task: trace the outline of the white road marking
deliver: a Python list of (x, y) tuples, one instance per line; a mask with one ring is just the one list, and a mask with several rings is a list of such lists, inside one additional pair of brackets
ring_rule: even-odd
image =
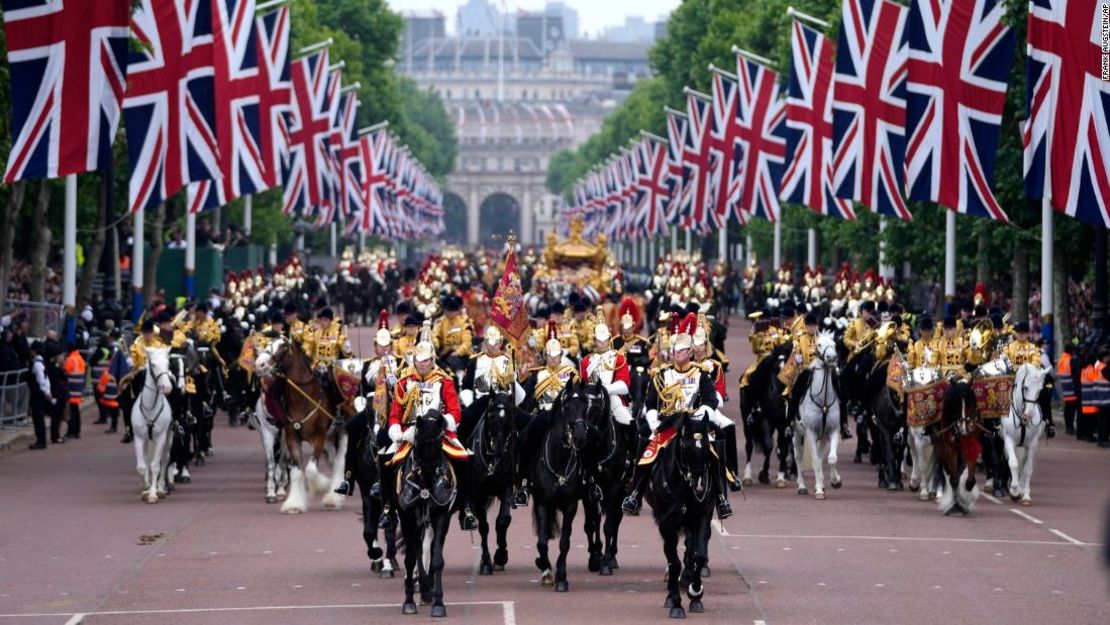
[(78, 613), (73, 615), (67, 620), (65, 625), (77, 625), (82, 622), (86, 615), (85, 613)]
[(726, 537), (731, 535), (728, 531), (723, 525), (720, 520), (714, 519), (711, 523), (715, 530), (722, 536)]
[[(0, 619), (66, 617), (70, 619), (66, 624), (82, 622), (74, 619), (95, 616), (124, 616), (166, 614), (182, 614), (227, 613), (261, 611), (331, 610), (342, 609), (375, 609), (396, 608), (396, 603), (382, 603), (378, 604), (346, 604), (298, 605), (200, 608), (129, 610), (104, 611), (81, 613), (26, 613), (0, 614)], [(467, 602), (448, 603), (447, 606), (502, 606), (504, 611), (506, 605), (514, 605), (513, 601), (471, 601)], [(515, 606), (512, 619), (515, 624)], [(506, 625), (512, 625), (508, 620)]]
[[(1021, 540), (978, 538), (924, 537), (889, 536), (845, 535), (796, 535), (774, 534), (730, 534), (731, 538), (780, 540), (787, 539), (849, 540), (914, 542), (945, 542), (987, 544), (1047, 545), (1060, 545), (1058, 541)], [(1088, 543), (1076, 540), (1060, 532), (1059, 536), (1078, 546), (1103, 546), (1098, 543)], [(950, 551), (944, 551), (943, 554), (948, 555)]]
[(989, 494), (985, 493), (983, 493), (983, 497), (988, 500), (996, 504), (1002, 505), (1003, 503), (1002, 501), (995, 497)]
[(766, 625), (766, 620), (757, 619), (753, 621), (753, 625)]
[(1029, 521), (1034, 524), (1039, 525), (1043, 525), (1043, 521), (1018, 509), (1012, 508), (1011, 507), (1010, 511), (1015, 514)]
[(1053, 534), (1066, 541), (1072, 544), (1082, 546), (1095, 546), (1095, 543), (1085, 543), (1057, 529), (1053, 528), (1049, 528), (1049, 531)]
[(503, 613), (504, 625), (516, 625), (515, 612), (515, 603), (511, 601), (502, 603)]

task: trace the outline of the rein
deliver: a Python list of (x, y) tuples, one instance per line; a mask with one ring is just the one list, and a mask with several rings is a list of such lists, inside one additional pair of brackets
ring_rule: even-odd
[(573, 435), (570, 428), (570, 423), (564, 427), (565, 439), (559, 441), (562, 447), (571, 451), (568, 457), (562, 473), (558, 471), (552, 466), (550, 457), (551, 443), (551, 435), (555, 428), (549, 429), (545, 436), (544, 449), (544, 453), (541, 459), (543, 466), (557, 479), (559, 487), (567, 484), (570, 479), (571, 474), (578, 468), (579, 461), (578, 456), (580, 451), (573, 445)]
[[(148, 440), (153, 439), (153, 432), (155, 424), (165, 410), (168, 403), (159, 391), (157, 387), (158, 382), (163, 376), (170, 377), (172, 387), (174, 378), (168, 370), (159, 372), (155, 375), (152, 375), (151, 364), (148, 359), (146, 368), (148, 373), (144, 386), (144, 391), (148, 389), (154, 392), (154, 400), (149, 406), (145, 405), (142, 395), (140, 395), (139, 402), (141, 412), (147, 427)], [(153, 418), (148, 417), (149, 412), (155, 408), (156, 405), (159, 409)]]
[[(811, 401), (820, 408), (822, 414), (821, 429), (819, 433), (819, 437), (824, 438), (827, 427), (827, 419), (829, 411), (834, 402), (831, 401), (827, 403), (820, 401), (813, 394), (813, 385), (811, 381), (806, 394)], [(821, 387), (819, 393), (819, 397), (826, 398), (829, 387), (832, 374), (820, 359), (818, 365), (814, 369), (814, 371), (820, 370), (824, 373)]]

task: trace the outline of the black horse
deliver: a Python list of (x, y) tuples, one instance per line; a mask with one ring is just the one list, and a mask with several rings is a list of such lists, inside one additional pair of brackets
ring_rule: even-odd
[[(872, 463), (876, 465), (879, 487), (892, 491), (904, 491), (901, 473), (901, 465), (906, 452), (907, 440), (907, 431), (905, 407), (902, 399), (887, 384), (887, 375), (890, 357), (877, 360), (873, 349), (868, 349), (856, 357), (853, 362), (859, 369), (852, 374), (863, 380), (852, 385), (869, 424)], [(857, 445), (857, 456), (861, 454)]]
[[(506, 533), (511, 522), (511, 512), (517, 460), (518, 410), (510, 393), (498, 393), (488, 397), (488, 401), (483, 402), (484, 409), (466, 438), (467, 445), (473, 454), (468, 462), (469, 482), (473, 510), (478, 517), (482, 551), (479, 574), (490, 575), (495, 571), (502, 571), (508, 560)], [(497, 549), (491, 560), (488, 543), (489, 523), (487, 518), (488, 508), (495, 498), (499, 503), (495, 522)]]
[(779, 460), (779, 473), (788, 478), (790, 474), (789, 455), (793, 441), (786, 435), (787, 415), (787, 404), (783, 394), (785, 387), (777, 376), (792, 350), (792, 344), (788, 342), (777, 346), (759, 364), (749, 378), (749, 383), (740, 394), (741, 411), (744, 423), (746, 462), (750, 466), (755, 444), (759, 444), (764, 456), (763, 464), (757, 478), (761, 484), (770, 484), (769, 469), (773, 449)]
[(405, 543), (405, 598), (402, 608), (402, 614), (417, 614), (417, 607), (413, 599), (418, 575), (422, 603), (430, 603), (432, 617), (445, 617), (442, 574), (444, 566), (443, 550), (457, 493), (457, 477), (442, 448), (446, 423), (441, 413), (433, 410), (416, 419), (412, 450), (401, 466), (397, 490), (400, 523)]
[[(651, 471), (651, 488), (647, 496), (660, 534), (667, 563), (667, 594), (664, 607), (669, 609), (670, 618), (685, 618), (680, 592), (680, 583), (686, 590), (692, 613), (704, 612), (702, 573), (707, 564), (711, 521), (717, 499), (720, 480), (712, 451), (707, 420), (691, 418), (689, 414), (678, 414), (675, 420), (675, 438), (659, 452)], [(679, 535), (685, 538), (685, 556), (680, 559), (678, 552)]]
[(373, 432), (372, 427), (367, 429), (347, 442), (354, 447), (357, 460), (352, 467), (348, 467), (352, 472), (352, 476), (359, 489), (362, 508), (363, 536), (373, 572), (378, 573), (384, 578), (392, 578), (397, 567), (396, 554), (396, 529), (394, 524), (383, 530), (384, 548), (378, 537), (378, 533), (381, 528), (379, 521), (384, 509), (382, 494), (386, 490), (376, 493), (372, 491), (374, 485), (385, 479), (379, 463), (380, 442)]
[(624, 515), (621, 504), (626, 486), (632, 473), (636, 431), (633, 427), (623, 427), (613, 419), (610, 407), (611, 397), (599, 382), (586, 387), (586, 417), (590, 427), (590, 438), (587, 449), (588, 467), (587, 479), (591, 481), (584, 503), (585, 529), (589, 552), (588, 569), (606, 577), (619, 567), (617, 560), (619, 528)]
[[(574, 518), (585, 489), (585, 455), (589, 434), (587, 415), (589, 402), (586, 385), (580, 382), (571, 382), (564, 389), (553, 408), (548, 426), (541, 436), (542, 443), (531, 465), (534, 504), (533, 512), (538, 554), (535, 563), (541, 574), (541, 585), (554, 585), (556, 592), (568, 592), (566, 564)], [(555, 537), (556, 532), (560, 532), (559, 553), (554, 574), (548, 555), (548, 542)]]

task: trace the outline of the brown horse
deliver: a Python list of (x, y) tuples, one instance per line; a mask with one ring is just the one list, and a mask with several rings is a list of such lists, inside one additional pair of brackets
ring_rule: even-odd
[(944, 488), (939, 507), (946, 515), (960, 513), (965, 516), (970, 512), (980, 492), (976, 485), (975, 466), (981, 449), (978, 438), (980, 426), (977, 404), (970, 384), (963, 380), (954, 381), (944, 396), (941, 422), (930, 426), (930, 435), (933, 441), (937, 460), (941, 471), (934, 471), (934, 489)]
[[(333, 491), (344, 474), (344, 460), (348, 436), (342, 426), (341, 416), (344, 406), (335, 403), (312, 368), (306, 355), (297, 341), (283, 338), (274, 341), (259, 357), (256, 366), (263, 371), (271, 371), (276, 387), (272, 389), (282, 403), (285, 415), (282, 431), (283, 440), (291, 462), (289, 493), (281, 508), (282, 513), (302, 513), (307, 511), (307, 491), (314, 496), (323, 496), (324, 509), (340, 509), (344, 498)], [(331, 465), (333, 472), (331, 478), (319, 471), (319, 463), (326, 457)], [(306, 460), (301, 447), (306, 441), (311, 447), (311, 456)]]

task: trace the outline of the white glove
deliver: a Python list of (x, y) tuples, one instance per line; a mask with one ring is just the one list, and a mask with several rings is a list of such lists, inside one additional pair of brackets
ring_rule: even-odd
[(650, 429), (653, 432), (658, 429), (660, 421), (659, 419), (659, 415), (657, 410), (648, 410), (645, 414), (645, 418)]
[(701, 419), (704, 419), (709, 417), (712, 411), (708, 406), (701, 406), (695, 411), (694, 416)]
[(469, 389), (464, 389), (459, 393), (459, 397), (461, 404), (465, 407), (469, 407), (473, 403), (474, 399), (474, 391)]
[(457, 429), (457, 421), (455, 417), (448, 413), (443, 414), (446, 425), (448, 431), (455, 432)]
[(402, 434), (401, 426), (398, 424), (394, 424), (389, 426), (388, 433), (390, 440), (394, 442), (398, 442), (401, 440)]
[(614, 381), (614, 382), (605, 386), (605, 388), (610, 395), (627, 395), (629, 391), (627, 384), (622, 381)]
[(415, 432), (415, 427), (410, 427), (401, 434), (401, 441), (407, 442), (411, 443), (414, 442)]
[(795, 354), (795, 361), (798, 365), (803, 363), (803, 359), (801, 355), (797, 354), (796, 356)]

